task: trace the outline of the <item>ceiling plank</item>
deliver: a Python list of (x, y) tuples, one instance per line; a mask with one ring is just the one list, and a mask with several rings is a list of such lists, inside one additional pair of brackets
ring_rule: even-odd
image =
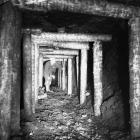
[(106, 35), (92, 34), (94, 35), (86, 34), (78, 34), (74, 33), (76, 34), (60, 33), (42, 33), (38, 35), (32, 35), (32, 39), (36, 42), (43, 42), (52, 41), (63, 42), (67, 41), (68, 42), (92, 42), (98, 40), (105, 41), (109, 41), (113, 38), (112, 37), (111, 35)]
[(71, 55), (53, 55), (47, 54), (49, 55), (44, 55), (43, 57), (44, 59), (49, 58), (59, 58), (64, 59), (73, 58), (75, 56)]
[(88, 51), (89, 47), (89, 43), (83, 43), (69, 42), (58, 42), (50, 41), (46, 41), (44, 42), (40, 42), (42, 43), (36, 42), (33, 43), (39, 47), (51, 48), (60, 49), (58, 48), (69, 49), (76, 50), (87, 49)]
[(40, 49), (40, 53), (44, 54), (43, 55), (47, 54), (45, 55), (50, 54), (55, 55), (53, 54), (58, 55), (79, 55), (79, 51), (75, 50), (59, 50), (47, 51), (47, 49)]

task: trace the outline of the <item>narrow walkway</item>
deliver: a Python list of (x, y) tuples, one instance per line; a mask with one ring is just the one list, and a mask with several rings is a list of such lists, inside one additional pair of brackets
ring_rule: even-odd
[(108, 129), (107, 129), (101, 125), (98, 119), (94, 117), (92, 111), (89, 107), (88, 105), (84, 106), (79, 105), (78, 100), (78, 98), (74, 98), (70, 97), (63, 92), (61, 91), (57, 91), (48, 94), (47, 98), (39, 100), (39, 104), (37, 109), (36, 110), (35, 118), (36, 118), (34, 122), (27, 122), (22, 124), (23, 130), (25, 134), (25, 138), (23, 139), (32, 140), (110, 140), (109, 133)]

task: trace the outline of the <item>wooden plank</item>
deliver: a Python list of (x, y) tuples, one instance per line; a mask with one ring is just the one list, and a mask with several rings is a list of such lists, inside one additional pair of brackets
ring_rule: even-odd
[(78, 50), (59, 50), (47, 51), (47, 48), (43, 49), (40, 49), (40, 52), (44, 55), (51, 54), (54, 55), (52, 54), (61, 55), (79, 55), (79, 54)]
[(35, 112), (35, 46), (32, 42), (32, 110), (34, 114)]
[(32, 108), (32, 57), (31, 59), (32, 54), (31, 39), (31, 35), (29, 34), (24, 34), (23, 41), (23, 86), (24, 102), (24, 109), (26, 120), (31, 120), (32, 118), (33, 113)]
[(77, 80), (77, 87), (79, 90), (79, 56), (76, 56), (76, 70), (77, 74), (76, 72)]
[(80, 104), (83, 104), (86, 100), (86, 95), (87, 81), (87, 50), (81, 50), (81, 60), (80, 75)]
[(131, 27), (130, 30), (130, 42), (129, 59), (129, 66), (130, 84), (130, 106), (131, 124), (131, 131), (132, 139), (140, 138), (140, 18), (133, 18), (129, 23)]
[(93, 34), (76, 34), (76, 33), (74, 34), (70, 33), (72, 34), (68, 33), (42, 33), (38, 35), (36, 35), (32, 34), (32, 40), (35, 42), (39, 43), (43, 43), (48, 41), (63, 42), (67, 42), (65, 41), (70, 42), (92, 42), (98, 40), (106, 41), (110, 41), (112, 39), (111, 35), (107, 35)]
[(100, 108), (102, 103), (103, 97), (103, 92), (102, 77), (102, 72), (103, 70), (102, 69), (103, 65), (102, 58), (103, 60), (102, 56), (103, 58), (102, 54), (103, 56), (102, 51), (102, 45), (100, 41), (96, 41), (98, 42), (94, 42), (93, 51), (93, 73), (94, 89), (94, 110), (95, 116), (99, 116), (101, 115), (101, 111)]
[(82, 43), (68, 42), (63, 43), (65, 42), (58, 42), (50, 41), (46, 41), (42, 43), (37, 43), (35, 42), (37, 46), (41, 47), (45, 47), (49, 46), (49, 48), (60, 49), (58, 48), (68, 49), (72, 49), (73, 51), (73, 49), (77, 50), (82, 49), (89, 49), (89, 43)]
[(72, 93), (72, 59), (70, 57), (68, 60), (68, 95), (70, 95), (71, 97)]
[(61, 58), (65, 59), (69, 58), (73, 58), (73, 56), (69, 55), (46, 55), (42, 58), (46, 58), (44, 59), (49, 58)]
[[(63, 59), (64, 58), (55, 58), (55, 61), (61, 61), (62, 63)], [(48, 61), (52, 59), (50, 58), (43, 58), (43, 62), (46, 61)]]
[(25, 5), (21, 4), (17, 4), (15, 0), (12, 0), (13, 4), (16, 6), (17, 6), (22, 9), (26, 10), (46, 12), (55, 10), (56, 11), (66, 11), (76, 13), (89, 14), (101, 16), (111, 17), (127, 19), (133, 16), (138, 16), (140, 12), (140, 11), (139, 7), (129, 6), (128, 6), (121, 4), (111, 3), (104, 1), (100, 1), (88, 0), (84, 1), (76, 0), (54, 0), (52, 1), (48, 0), (43, 1), (45, 2), (40, 2), (34, 1), (30, 2), (30, 0), (23, 1), (25, 2)]
[(35, 44), (34, 43), (35, 47), (35, 105), (39, 104), (38, 103), (38, 96), (39, 82), (38, 78), (39, 76), (38, 77), (39, 73), (39, 49), (37, 45)]
[(43, 81), (42, 83), (43, 79), (43, 55), (41, 53), (39, 56), (39, 87), (42, 87), (43, 85)]
[(66, 88), (66, 59), (63, 59), (62, 64), (62, 90), (65, 90)]

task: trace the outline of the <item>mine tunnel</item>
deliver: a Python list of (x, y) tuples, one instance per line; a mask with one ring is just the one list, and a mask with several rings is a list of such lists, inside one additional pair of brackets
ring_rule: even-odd
[(0, 3), (0, 140), (140, 140), (140, 7), (140, 2), (136, 0), (85, 0), (1, 0)]

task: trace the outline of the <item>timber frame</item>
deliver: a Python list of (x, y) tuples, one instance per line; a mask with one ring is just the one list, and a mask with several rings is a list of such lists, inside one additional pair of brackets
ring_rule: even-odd
[(89, 47), (89, 42), (93, 42), (99, 40), (105, 41), (109, 41), (113, 38), (112, 37), (111, 35), (97, 35), (96, 37), (96, 34), (92, 35), (84, 34), (85, 35), (81, 34), (72, 34), (60, 33), (62, 34), (58, 33), (43, 33), (45, 34), (37, 35), (31, 35), (32, 37), (32, 43), (38, 46), (38, 47), (43, 46), (48, 46), (53, 48), (57, 48), (72, 49), (80, 50), (81, 49), (87, 49), (88, 51)]

